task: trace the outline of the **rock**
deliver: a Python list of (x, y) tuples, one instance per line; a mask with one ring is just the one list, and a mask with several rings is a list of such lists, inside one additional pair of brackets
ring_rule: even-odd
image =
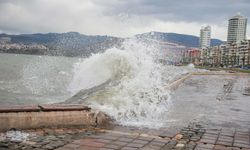
[(186, 144), (187, 142), (188, 141), (181, 139), (183, 140), (178, 141), (179, 144)]
[(50, 150), (53, 150), (55, 147), (53, 145), (49, 144), (42, 147), (42, 148)]
[(63, 135), (58, 135), (57, 137), (60, 139), (63, 139), (67, 136)]
[(175, 140), (179, 140), (183, 138), (183, 135), (181, 134), (177, 134), (174, 138)]
[(39, 143), (39, 144), (44, 145), (48, 144), (49, 143), (51, 142), (47, 140), (45, 140), (40, 142)]
[(31, 146), (34, 148), (39, 148), (43, 146), (40, 144), (36, 144)]
[(44, 132), (49, 135), (53, 135), (55, 133), (54, 130), (47, 128), (43, 130), (45, 131)]
[(21, 149), (19, 148), (23, 147), (17, 144), (13, 144), (9, 146), (9, 149)]
[(64, 142), (60, 141), (57, 141), (50, 144), (50, 145), (56, 148), (61, 146), (65, 145)]
[(104, 113), (100, 111), (96, 113), (95, 114), (94, 118), (96, 118), (96, 125), (99, 126), (104, 126), (108, 125), (111, 119), (109, 118), (111, 117), (109, 117)]
[(2, 133), (0, 133), (0, 141), (2, 141), (6, 139), (5, 135)]
[(0, 142), (2, 143), (9, 143), (11, 141), (8, 139), (4, 139), (4, 140)]
[(46, 137), (40, 136), (42, 137), (37, 137), (33, 139), (30, 139), (30, 141), (37, 142), (43, 142), (45, 138)]
[(33, 145), (37, 143), (33, 141), (32, 141), (25, 141), (23, 142), (24, 144)]
[(53, 135), (50, 135), (45, 138), (48, 140), (55, 141), (59, 139)]
[(0, 143), (0, 148), (8, 148), (8, 145), (4, 143)]
[(41, 148), (34, 148), (36, 149), (32, 149), (35, 150), (45, 150)]
[(181, 147), (184, 147), (185, 145), (186, 144), (182, 144), (180, 143), (175, 146), (179, 148)]

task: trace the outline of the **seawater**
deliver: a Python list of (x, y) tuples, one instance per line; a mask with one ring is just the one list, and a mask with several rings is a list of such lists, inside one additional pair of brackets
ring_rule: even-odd
[(72, 95), (67, 89), (70, 82), (73, 76), (72, 67), (78, 60), (79, 58), (58, 57), (48, 56), (25, 55), (17, 54), (5, 54), (1, 53), (0, 56), (0, 105), (9, 104), (28, 104), (49, 103), (53, 103), (62, 101)]
[(196, 70), (192, 67), (179, 67), (164, 65), (159, 60), (163, 54), (161, 49), (156, 45), (143, 42), (133, 39), (127, 39), (121, 48), (111, 48), (102, 53), (94, 54), (87, 58), (72, 58), (66, 57), (44, 56), (21, 55), (13, 54), (0, 54), (0, 104), (20, 104), (43, 103), (51, 103), (62, 102), (76, 94), (81, 90), (88, 89), (106, 83), (105, 87), (97, 91), (93, 91), (91, 95), (87, 96), (82, 100), (77, 102), (89, 105), (94, 109), (103, 111), (112, 117), (117, 124), (150, 127), (159, 127), (164, 125), (164, 117), (171, 105), (171, 99), (170, 92), (166, 87), (170, 83), (184, 74)]

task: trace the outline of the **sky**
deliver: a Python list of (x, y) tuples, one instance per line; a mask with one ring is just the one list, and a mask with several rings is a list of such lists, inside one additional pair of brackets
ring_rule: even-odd
[[(0, 33), (16, 34), (29, 33), (42, 33), (55, 32), (59, 33), (73, 31), (89, 35), (108, 35), (122, 37), (127, 37), (146, 32), (154, 31), (165, 32), (170, 32), (200, 36), (199, 33), (201, 26), (210, 25), (212, 28), (212, 38), (217, 38), (222, 40), (226, 40), (227, 32), (228, 19), (239, 12), (250, 20), (250, 0), (0, 0)], [(250, 23), (248, 23), (247, 30), (247, 38), (250, 39)]]

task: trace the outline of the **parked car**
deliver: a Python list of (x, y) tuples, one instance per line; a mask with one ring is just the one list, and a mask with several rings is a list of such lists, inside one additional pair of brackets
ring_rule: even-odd
[(250, 66), (243, 66), (242, 69), (245, 69), (250, 70)]

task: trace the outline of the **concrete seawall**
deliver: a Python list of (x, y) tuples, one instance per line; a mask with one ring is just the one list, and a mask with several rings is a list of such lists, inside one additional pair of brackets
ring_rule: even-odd
[(189, 73), (179, 79), (173, 82), (169, 85), (168, 86), (167, 88), (170, 90), (174, 90), (178, 88), (180, 84), (184, 82), (186, 79), (192, 75), (192, 73)]
[(92, 112), (90, 108), (82, 105), (61, 105), (55, 104), (57, 105), (39, 105), (21, 106), (23, 105), (15, 106), (0, 106), (0, 131), (8, 130), (13, 128), (18, 129), (27, 129), (47, 127), (58, 127), (81, 126), (94, 126), (101, 125), (107, 122), (106, 115), (100, 112), (96, 113), (97, 112)]
[(185, 75), (179, 79), (176, 80), (166, 87), (166, 88), (170, 90), (174, 90), (178, 88), (185, 80), (193, 75), (224, 75), (229, 76), (227, 75), (236, 76), (250, 76), (250, 74), (246, 73), (237, 73), (221, 72), (214, 71), (210, 71), (208, 72), (195, 72), (189, 73)]

